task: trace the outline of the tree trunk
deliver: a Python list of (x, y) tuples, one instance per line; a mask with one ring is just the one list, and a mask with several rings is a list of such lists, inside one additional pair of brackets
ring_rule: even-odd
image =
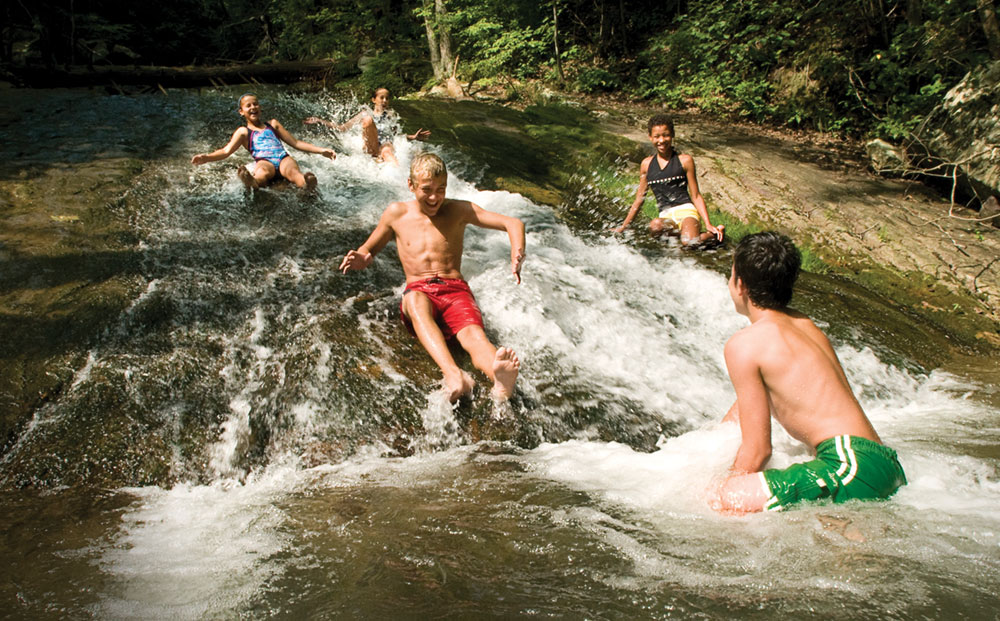
[(628, 35), (626, 25), (626, 14), (624, 4), (624, 0), (619, 0), (619, 8), (620, 30), (622, 42), (622, 51), (627, 56), (629, 47)]
[(431, 63), (434, 76), (436, 80), (441, 81), (445, 79), (445, 72), (442, 66), (440, 54), (440, 49), (437, 35), (434, 25), (434, 20), (432, 17), (430, 4), (425, 3), (424, 22), (427, 37)]
[(75, 30), (76, 25), (74, 5), (74, 1), (70, 0), (69, 5), (70, 32), (69, 37), (69, 62), (71, 65), (76, 64), (76, 35)]
[(553, 0), (553, 37), (555, 57), (558, 78), (561, 85), (565, 81), (561, 61), (561, 54), (559, 46), (558, 33), (558, 0)]
[(983, 30), (986, 37), (991, 58), (995, 60), (1000, 60), (1000, 25), (998, 21), (994, 0), (977, 0), (977, 9), (979, 13)]
[(907, 0), (906, 9), (906, 20), (909, 26), (914, 27), (919, 26), (923, 23), (922, 6), (922, 0)]
[(440, 52), (440, 61), (444, 73), (449, 75), (453, 68), (454, 62), (449, 28), (447, 22), (447, 12), (445, 4), (445, 0), (435, 0), (435, 19), (437, 30), (437, 35)]

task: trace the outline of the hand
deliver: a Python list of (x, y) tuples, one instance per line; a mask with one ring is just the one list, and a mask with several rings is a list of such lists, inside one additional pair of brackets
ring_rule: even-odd
[(199, 165), (208, 162), (208, 154), (197, 154), (192, 157), (191, 162), (194, 165)]
[(322, 155), (332, 160), (336, 159), (336, 153), (331, 149), (324, 149), (319, 153)]
[(725, 225), (720, 225), (716, 227), (712, 225), (707, 225), (706, 230), (716, 236), (717, 241), (721, 241), (723, 240)]
[(625, 233), (624, 232), (627, 226), (623, 225), (612, 229), (610, 229), (610, 232), (617, 234)]
[(409, 138), (412, 140), (426, 140), (431, 134), (430, 130), (422, 129), (424, 128), (420, 128)]
[(315, 124), (323, 124), (324, 120), (315, 116), (311, 116), (304, 119), (302, 123), (310, 125)]
[(525, 257), (524, 251), (517, 252), (512, 250), (511, 260), (512, 262), (512, 272), (516, 280), (517, 285), (521, 283), (521, 278), (520, 273)]
[(361, 270), (369, 266), (374, 258), (370, 253), (361, 253), (354, 250), (350, 250), (343, 260), (339, 268), (340, 271), (345, 274), (351, 270)]

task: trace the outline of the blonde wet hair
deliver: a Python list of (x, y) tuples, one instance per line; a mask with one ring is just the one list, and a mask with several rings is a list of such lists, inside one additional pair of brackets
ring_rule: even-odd
[(410, 166), (410, 180), (416, 182), (418, 175), (426, 175), (433, 178), (443, 175), (447, 175), (447, 169), (445, 163), (438, 155), (432, 153), (424, 152), (414, 157)]

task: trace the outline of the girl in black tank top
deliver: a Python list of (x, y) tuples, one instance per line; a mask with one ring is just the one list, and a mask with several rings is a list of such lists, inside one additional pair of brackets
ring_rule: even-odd
[[(656, 153), (643, 160), (640, 169), (640, 182), (636, 192), (636, 196), (622, 225), (613, 231), (623, 233), (643, 206), (647, 191), (652, 188), (660, 216), (653, 216), (649, 224), (650, 232), (656, 237), (666, 232), (679, 234), (682, 245), (690, 247), (718, 244), (723, 238), (723, 226), (715, 227), (710, 221), (704, 199), (699, 190), (693, 159), (674, 150), (673, 146), (674, 132), (673, 122), (667, 115), (657, 114), (652, 117), (647, 125), (648, 134)], [(661, 167), (660, 158), (666, 159), (666, 165)]]
[(659, 157), (655, 155), (650, 163), (647, 173), (647, 182), (655, 197), (659, 208), (662, 211), (667, 208), (692, 202), (688, 190), (687, 174), (682, 165), (678, 153), (674, 151), (665, 168), (661, 168), (659, 164)]

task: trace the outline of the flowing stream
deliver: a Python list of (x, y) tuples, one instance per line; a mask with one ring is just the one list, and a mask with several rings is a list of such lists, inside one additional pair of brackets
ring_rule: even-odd
[[(398, 618), (524, 616), (571, 618), (995, 618), (1000, 577), (1000, 409), (994, 387), (903, 359), (887, 340), (831, 322), (850, 321), (850, 308), (824, 314), (823, 281), (806, 278), (803, 296), (821, 324), (829, 328), (852, 385), (882, 438), (898, 451), (910, 483), (888, 502), (804, 506), (786, 512), (735, 518), (715, 514), (706, 505), (706, 491), (729, 467), (740, 440), (737, 427), (718, 423), (734, 398), (723, 360), (723, 344), (747, 321), (732, 310), (724, 275), (710, 261), (667, 247), (638, 249), (626, 240), (575, 233), (551, 210), (511, 193), (477, 191), (473, 168), (456, 148), (431, 146), (450, 163), (449, 195), (525, 220), (529, 252), (520, 286), (509, 275), (509, 244), (503, 232), (468, 229), (463, 267), (495, 342), (515, 348), (523, 362), (518, 395), (507, 407), (492, 404), (483, 388), (453, 409), (439, 391), (437, 370), (397, 320), (403, 275), (391, 245), (367, 271), (342, 275), (335, 270), (343, 253), (362, 242), (389, 201), (408, 198), (404, 173), (363, 156), (357, 133), (344, 136), (337, 161), (292, 152), (320, 181), (320, 196), (306, 200), (293, 190), (268, 190), (248, 199), (231, 169), (247, 155), (195, 168), (189, 155), (221, 146), (238, 123), (231, 94), (212, 93), (95, 100), (104, 113), (156, 122), (166, 135), (127, 126), (115, 137), (129, 153), (154, 146), (159, 154), (114, 217), (126, 218), (137, 235), (139, 295), (90, 350), (65, 391), (42, 408), (3, 459), (4, 601), (12, 617), (125, 618)], [(265, 90), (261, 105), (303, 139), (329, 145), (333, 136), (296, 122), (306, 116), (344, 114), (343, 104), (315, 95), (293, 97)], [(94, 491), (44, 474), (120, 468), (152, 459), (177, 483)], [(88, 459), (71, 465), (39, 448), (54, 436), (73, 438)], [(809, 454), (775, 426), (773, 466), (784, 466)], [(112, 463), (101, 451), (118, 434), (134, 438), (135, 453)], [(399, 137), (395, 147), (405, 167), (416, 148)], [(43, 492), (15, 491), (11, 482), (28, 476)]]

